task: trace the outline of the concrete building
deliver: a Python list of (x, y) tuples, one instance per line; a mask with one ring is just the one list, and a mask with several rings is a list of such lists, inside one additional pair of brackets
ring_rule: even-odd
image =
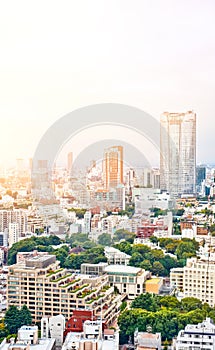
[(36, 326), (23, 326), (18, 330), (18, 334), (17, 341), (13, 338), (9, 341), (11, 342), (9, 344), (5, 338), (0, 345), (0, 350), (55, 350), (56, 348), (56, 343), (55, 339), (46, 338), (38, 339), (38, 327)]
[(129, 299), (133, 299), (137, 296), (145, 292), (145, 283), (147, 279), (151, 277), (151, 276), (150, 272), (146, 271), (143, 269), (130, 266), (120, 265), (110, 265), (105, 268), (105, 270), (108, 276), (109, 282), (111, 286), (116, 286), (119, 291), (120, 294), (126, 294), (128, 298)]
[(140, 332), (136, 331), (134, 334), (134, 346), (135, 350), (160, 350), (162, 349), (161, 344), (161, 333), (157, 333), (155, 334), (147, 332)]
[(85, 263), (81, 264), (81, 274), (94, 275), (103, 275), (105, 272), (105, 267), (109, 265), (107, 264), (109, 263), (101, 262), (97, 264), (95, 264)]
[(182, 292), (184, 287), (183, 278), (183, 274), (184, 270), (183, 267), (180, 267), (176, 268), (172, 268), (170, 272), (170, 284), (174, 287), (179, 291)]
[(22, 326), (18, 331), (18, 341), (23, 341), (30, 344), (37, 344), (38, 342), (38, 327), (36, 326)]
[(17, 224), (17, 228), (19, 236), (24, 236), (24, 233), (27, 232), (28, 220), (27, 210), (21, 209), (14, 209), (12, 210), (0, 210), (0, 232), (2, 232), (6, 231), (4, 230), (9, 228), (9, 224), (11, 223)]
[(8, 305), (15, 305), (20, 307), (25, 303), (31, 312), (33, 322), (40, 322), (41, 318), (55, 316), (62, 314), (68, 320), (72, 315), (73, 310), (93, 310), (93, 314), (98, 317), (102, 314), (108, 325), (116, 318), (120, 308), (122, 297), (114, 294), (114, 287), (109, 286), (107, 275), (98, 276), (80, 275), (69, 272), (65, 268), (60, 268), (59, 261), (56, 261), (56, 257), (52, 255), (45, 255), (43, 256), (35, 256), (29, 259), (26, 259), (23, 263), (11, 265), (9, 268), (7, 283), (7, 295)]
[(174, 208), (174, 202), (170, 197), (169, 193), (165, 192), (162, 193), (160, 189), (150, 188), (133, 188), (132, 191), (132, 199), (135, 205), (135, 214), (140, 215), (144, 214), (146, 211), (152, 208), (159, 208), (163, 210), (170, 209)]
[(204, 303), (208, 303), (212, 308), (215, 304), (215, 261), (206, 260), (194, 258), (189, 258), (191, 259), (187, 259), (187, 263), (185, 267), (181, 268), (177, 268), (171, 269), (170, 274), (170, 284), (179, 290), (183, 291), (183, 297), (195, 297), (199, 299)]
[(61, 350), (72, 350), (70, 349), (77, 350), (119, 350), (119, 340), (118, 333), (114, 332), (114, 330), (102, 330), (102, 321), (85, 321), (83, 327), (83, 332), (72, 332), (68, 333), (64, 343)]
[(90, 211), (86, 211), (86, 213), (84, 215), (84, 233), (89, 234), (91, 230), (91, 216), (92, 216)]
[(114, 146), (107, 148), (104, 152), (103, 167), (103, 171), (104, 187), (107, 189), (114, 188), (118, 186), (119, 184), (123, 184), (123, 147), (121, 146)]
[(37, 344), (30, 345), (22, 341), (17, 341), (16, 344), (13, 340), (9, 343), (7, 343), (6, 338), (0, 345), (0, 350), (55, 350), (56, 348), (55, 343), (55, 339), (39, 339)]
[(161, 116), (160, 123), (161, 126), (160, 131), (160, 174), (161, 190), (168, 191), (171, 195), (176, 196), (186, 194), (191, 194), (196, 192), (196, 115), (192, 110), (185, 113), (170, 113), (166, 112)]
[(128, 265), (130, 260), (131, 256), (115, 248), (111, 247), (105, 247), (104, 252), (105, 255), (107, 259), (109, 265)]
[(19, 241), (21, 236), (20, 237), (19, 227), (17, 223), (9, 223), (9, 227), (8, 240), (9, 248), (12, 247), (13, 244), (18, 242)]
[(57, 315), (49, 318), (47, 317), (43, 317), (41, 320), (41, 337), (44, 338), (48, 338), (50, 337), (55, 339), (56, 341), (56, 345), (57, 347), (61, 347), (63, 343), (65, 326), (65, 317), (62, 315)]
[(8, 245), (8, 229), (5, 229), (4, 232), (0, 232), (0, 246), (3, 247), (7, 247)]
[(193, 325), (189, 324), (185, 327), (185, 329), (180, 331), (174, 344), (174, 349), (177, 350), (188, 350), (192, 349), (199, 350), (205, 349), (210, 350), (215, 350), (215, 326), (211, 319), (207, 318), (201, 323)]
[(163, 285), (163, 278), (152, 278), (147, 280), (146, 279), (145, 286), (145, 292), (156, 294), (159, 294), (161, 289)]

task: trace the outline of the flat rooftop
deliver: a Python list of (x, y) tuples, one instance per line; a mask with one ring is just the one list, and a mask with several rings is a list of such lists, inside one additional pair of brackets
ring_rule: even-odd
[(147, 284), (156, 284), (160, 283), (161, 279), (162, 278), (154, 278), (146, 280), (145, 284), (146, 283)]
[(141, 273), (142, 269), (140, 268), (135, 267), (126, 265), (110, 265), (105, 268), (105, 272), (107, 272), (109, 274), (119, 274), (130, 275), (135, 276)]

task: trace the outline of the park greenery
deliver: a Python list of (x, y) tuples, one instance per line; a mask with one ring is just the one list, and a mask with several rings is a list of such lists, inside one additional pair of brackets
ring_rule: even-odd
[[(164, 276), (168, 276), (171, 268), (185, 266), (187, 258), (195, 256), (199, 246), (196, 241), (186, 238), (179, 239), (167, 238), (158, 238), (153, 236), (150, 238), (151, 242), (156, 244), (157, 248), (151, 248), (143, 244), (134, 244), (134, 234), (126, 230), (120, 229), (115, 232), (113, 237), (107, 233), (103, 233), (98, 238), (98, 242), (96, 243), (89, 239), (88, 234), (80, 233), (69, 235), (67, 233), (65, 240), (62, 240), (55, 235), (51, 235), (47, 237), (41, 236), (36, 236), (16, 242), (9, 250), (8, 257), (8, 265), (15, 264), (17, 252), (29, 252), (35, 250), (46, 252), (56, 255), (56, 259), (60, 261), (61, 266), (70, 269), (80, 269), (81, 263), (90, 263), (107, 262), (104, 252), (104, 246), (112, 246), (131, 256), (129, 265), (151, 271), (153, 275)], [(58, 247), (59, 243), (62, 246)]]
[(203, 321), (206, 317), (210, 317), (215, 322), (215, 308), (211, 308), (207, 303), (202, 303), (199, 299), (191, 297), (184, 298), (179, 302), (175, 296), (160, 296), (146, 293), (140, 295), (131, 303), (131, 307), (122, 311), (119, 317), (118, 322), (120, 329), (120, 343), (123, 344), (128, 342), (129, 337), (132, 337), (137, 327), (139, 331), (146, 331), (148, 326), (150, 326), (153, 333), (160, 332), (162, 336), (162, 340), (170, 340), (177, 335), (180, 330), (185, 328), (186, 324), (196, 324)]

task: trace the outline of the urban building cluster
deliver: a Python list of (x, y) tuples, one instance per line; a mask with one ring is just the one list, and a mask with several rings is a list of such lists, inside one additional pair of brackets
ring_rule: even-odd
[[(7, 309), (13, 306), (21, 307), (25, 304), (31, 313), (33, 325), (25, 325), (20, 328), (16, 339), (4, 339), (0, 345), (0, 350), (52, 350), (56, 349), (69, 350), (119, 350), (119, 335), (118, 318), (124, 309), (128, 310), (134, 300), (144, 294), (176, 296), (179, 301), (185, 298), (196, 298), (213, 308), (215, 304), (215, 171), (214, 165), (196, 164), (196, 115), (192, 110), (185, 113), (163, 113), (160, 122), (160, 167), (143, 167), (135, 168), (125, 165), (125, 149), (120, 145), (114, 145), (105, 149), (101, 162), (92, 161), (87, 170), (75, 169), (72, 151), (68, 154), (66, 167), (55, 166), (51, 170), (48, 160), (39, 160), (36, 165), (30, 160), (27, 166), (23, 159), (17, 159), (16, 169), (0, 169), (0, 311), (3, 319)], [(120, 231), (132, 235), (134, 247), (143, 245), (158, 251), (158, 256), (167, 257), (177, 260), (177, 255), (163, 248), (160, 239), (170, 239), (170, 245), (174, 242), (194, 241), (198, 243), (198, 249), (193, 256), (188, 254), (180, 266), (171, 268), (168, 276), (155, 275), (147, 268), (131, 266), (132, 252), (123, 251), (110, 245), (104, 245), (105, 262), (83, 262), (78, 270), (62, 267), (56, 256), (45, 251), (21, 251), (16, 254), (16, 263), (7, 266), (8, 252), (16, 243), (28, 238), (58, 236), (62, 241), (83, 234), (96, 246), (104, 234), (120, 246), (124, 239), (115, 240)], [(194, 324), (188, 324), (178, 332), (178, 336), (167, 346), (175, 350), (192, 349), (215, 350), (215, 326), (211, 318), (205, 317), (204, 321)], [(131, 349), (140, 350), (162, 349), (162, 333), (152, 331), (150, 325), (146, 325), (146, 331), (136, 330), (127, 344), (122, 344), (121, 350)], [(79, 256), (84, 247), (74, 247), (67, 253)], [(149, 256), (144, 263), (150, 267)]]

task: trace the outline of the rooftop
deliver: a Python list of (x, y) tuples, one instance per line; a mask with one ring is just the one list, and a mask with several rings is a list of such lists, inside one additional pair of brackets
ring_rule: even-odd
[(132, 266), (120, 265), (110, 265), (106, 267), (105, 270), (107, 273), (118, 274), (131, 275), (135, 275), (140, 274), (143, 270), (141, 268), (137, 268)]
[(160, 283), (161, 279), (162, 278), (151, 278), (153, 279), (149, 279), (144, 283), (149, 284), (156, 284)]

